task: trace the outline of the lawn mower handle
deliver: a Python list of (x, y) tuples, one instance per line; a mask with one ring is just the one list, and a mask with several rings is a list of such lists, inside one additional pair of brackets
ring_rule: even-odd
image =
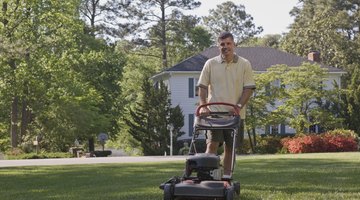
[[(223, 102), (211, 102), (213, 103), (208, 103), (198, 106), (196, 110), (196, 116), (200, 116), (200, 112), (201, 108), (206, 107), (210, 105), (224, 105), (228, 106), (233, 107), (235, 112), (234, 113), (235, 116), (239, 116), (239, 111), (240, 113), (239, 107), (237, 105)], [(210, 112), (210, 114), (225, 114), (229, 112), (227, 112)]]

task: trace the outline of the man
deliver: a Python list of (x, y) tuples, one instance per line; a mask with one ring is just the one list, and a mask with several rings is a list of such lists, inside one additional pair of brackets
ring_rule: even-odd
[[(220, 52), (220, 55), (208, 60), (205, 64), (201, 73), (197, 86), (199, 87), (200, 105), (212, 102), (223, 102), (237, 105), (240, 110), (241, 125), (245, 117), (245, 106), (252, 94), (255, 87), (255, 83), (251, 65), (249, 61), (239, 56), (234, 53), (235, 47), (234, 39), (232, 34), (228, 32), (222, 32), (218, 38), (218, 44)], [(230, 130), (221, 130), (219, 131), (208, 131), (207, 136), (207, 148), (206, 153), (216, 154), (220, 143), (224, 142), (224, 174), (223, 178), (231, 178), (232, 140), (232, 135)], [(234, 112), (233, 108), (226, 106), (222, 106), (214, 105), (209, 108), (204, 106), (200, 111), (200, 115), (209, 115), (210, 111), (225, 111)]]

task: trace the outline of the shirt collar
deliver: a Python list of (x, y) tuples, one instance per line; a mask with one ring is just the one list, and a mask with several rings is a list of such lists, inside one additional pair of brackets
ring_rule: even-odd
[[(231, 63), (237, 63), (239, 59), (239, 56), (235, 54), (234, 55), (233, 59)], [(222, 63), (226, 63), (226, 62), (222, 55), (220, 55), (219, 58), (219, 62)]]

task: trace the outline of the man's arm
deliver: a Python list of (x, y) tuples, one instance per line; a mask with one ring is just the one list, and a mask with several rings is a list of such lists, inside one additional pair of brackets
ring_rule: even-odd
[[(197, 87), (199, 87), (199, 89), (200, 105), (203, 105), (207, 103), (208, 91), (207, 87), (201, 85)], [(208, 115), (210, 114), (210, 110), (206, 107), (204, 107), (200, 110), (200, 114), (203, 115)]]
[(255, 88), (244, 88), (241, 96), (238, 102), (238, 107), (239, 105), (240, 109), (248, 102), (253, 93), (254, 89)]
[(200, 105), (206, 104), (207, 103), (208, 89), (204, 86), (199, 86), (198, 85), (199, 89)]

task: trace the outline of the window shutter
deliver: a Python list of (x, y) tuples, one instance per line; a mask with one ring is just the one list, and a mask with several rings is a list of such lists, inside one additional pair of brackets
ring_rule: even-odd
[(188, 80), (188, 84), (189, 98), (194, 98), (194, 78), (189, 78)]
[(189, 136), (191, 136), (193, 135), (193, 130), (194, 118), (194, 114), (189, 114), (188, 117), (188, 121), (189, 123), (188, 124), (189, 128), (188, 126)]
[(281, 134), (285, 134), (285, 124), (281, 124), (280, 132)]

